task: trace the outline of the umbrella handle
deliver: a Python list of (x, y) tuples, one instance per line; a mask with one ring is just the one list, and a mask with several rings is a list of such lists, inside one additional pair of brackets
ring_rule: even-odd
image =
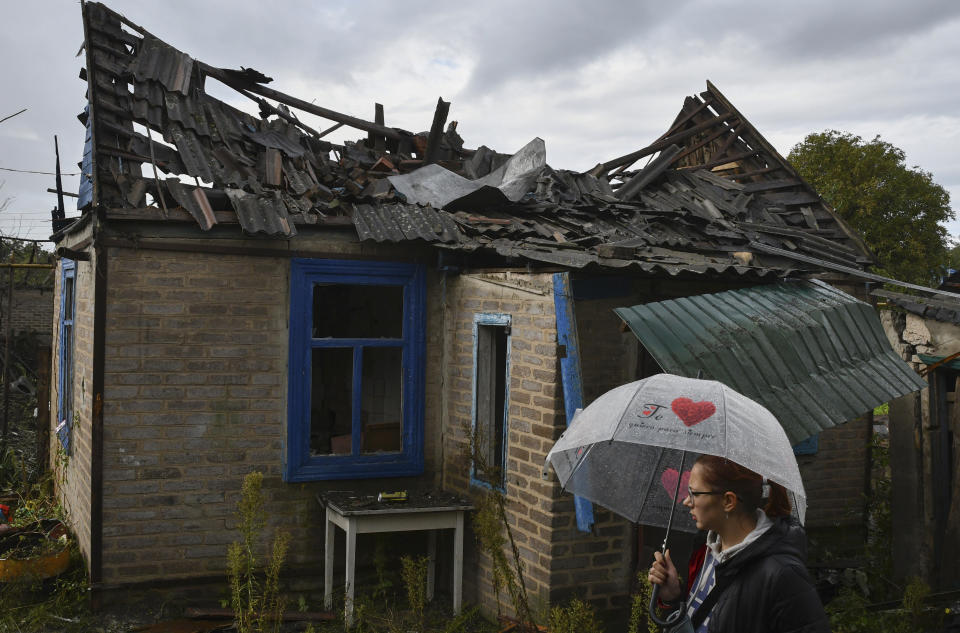
[(648, 610), (649, 616), (654, 623), (661, 627), (668, 627), (677, 623), (681, 618), (684, 611), (683, 606), (669, 614), (666, 619), (660, 618), (657, 614), (657, 610), (658, 596), (660, 588), (660, 584), (655, 584), (652, 589), (650, 602)]

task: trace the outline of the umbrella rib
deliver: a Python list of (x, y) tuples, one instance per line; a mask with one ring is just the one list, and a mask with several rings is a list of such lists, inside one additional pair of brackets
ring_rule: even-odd
[(722, 406), (723, 416), (723, 424), (721, 428), (723, 429), (723, 445), (724, 457), (729, 456), (728, 437), (728, 430), (726, 422), (727, 418), (726, 399), (726, 395), (724, 385), (721, 383), (720, 390), (720, 398)]
[[(573, 480), (574, 477), (577, 472), (597, 443), (595, 442), (588, 447), (578, 459), (576, 463), (571, 470), (566, 480), (568, 483)], [(561, 492), (566, 491), (566, 484), (563, 484), (561, 488)]]
[(628, 412), (632, 410), (634, 403), (640, 396), (642, 389), (637, 389), (622, 412), (615, 428), (608, 441), (608, 445), (612, 444), (615, 438), (618, 434), (621, 426)]

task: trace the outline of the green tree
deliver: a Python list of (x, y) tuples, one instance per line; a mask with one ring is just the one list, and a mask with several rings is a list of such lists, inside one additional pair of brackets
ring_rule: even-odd
[(866, 142), (859, 136), (832, 130), (811, 134), (791, 149), (788, 159), (797, 170), (839, 214), (847, 222), (859, 233), (878, 258), (877, 273), (904, 281), (928, 285), (934, 284), (947, 263), (949, 248), (947, 231), (942, 223), (955, 218), (947, 190), (933, 181), (931, 174), (917, 167), (906, 167), (904, 151), (878, 137)]
[[(55, 264), (56, 260), (53, 252), (44, 249), (42, 244), (18, 240), (0, 235), (0, 263), (9, 263), (12, 254), (14, 263), (23, 264)], [(54, 284), (53, 279), (53, 269), (33, 268), (34, 269), (21, 268), (14, 271), (14, 287), (19, 288), (29, 288), (52, 289)], [(0, 277), (0, 287), (6, 287), (8, 276), (8, 271), (4, 269)]]

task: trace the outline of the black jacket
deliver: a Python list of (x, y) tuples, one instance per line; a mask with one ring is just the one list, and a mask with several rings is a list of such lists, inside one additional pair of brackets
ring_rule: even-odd
[(806, 537), (802, 526), (792, 517), (774, 518), (774, 525), (754, 542), (730, 559), (716, 567), (716, 585), (712, 591), (726, 587), (711, 611), (707, 629), (711, 633), (830, 633), (829, 623), (813, 584), (805, 568), (806, 552)]

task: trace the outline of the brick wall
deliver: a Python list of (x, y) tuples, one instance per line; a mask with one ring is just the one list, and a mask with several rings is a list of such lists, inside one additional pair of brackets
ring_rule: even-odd
[[(292, 533), (294, 545), (287, 558), (292, 568), (321, 573), (323, 533), (322, 512), (315, 497), (323, 489), (344, 489), (344, 481), (287, 484), (280, 480), (287, 412), (288, 288), (290, 263), (287, 259), (110, 248), (106, 315), (103, 474), (103, 580), (108, 583), (220, 575), (225, 569), (227, 543), (237, 539), (235, 513), (243, 476), (254, 469), (263, 472), (269, 531), (278, 526)], [(347, 485), (361, 492), (433, 484), (436, 466), (439, 376), (427, 379), (426, 436), (426, 474), (420, 478), (357, 480)], [(78, 339), (86, 351), (77, 357), (78, 379), (90, 387), (93, 283), (85, 276), (93, 264), (79, 263), (77, 287), (85, 299), (78, 299)], [(73, 523), (89, 525), (89, 476), (84, 481), (71, 476), (71, 487), (63, 492)], [(72, 469), (89, 468), (89, 440), (83, 435), (90, 422), (83, 422)], [(427, 314), (428, 358), (439, 359), (437, 314)], [(91, 408), (86, 400), (76, 408), (87, 417)], [(434, 280), (427, 301), (437, 302)]]
[[(27, 332), (40, 334), (48, 336), (51, 334), (51, 326), (53, 322), (55, 297), (59, 297), (52, 288), (43, 289), (14, 287), (13, 299), (12, 328), (14, 335)], [(7, 293), (5, 288), (0, 294), (0, 318), (5, 318), (7, 313)]]
[[(584, 533), (577, 529), (572, 495), (564, 493), (556, 503), (556, 510), (563, 516), (569, 517), (565, 529), (555, 531), (553, 547), (554, 567), (551, 602), (557, 604), (576, 596), (589, 601), (599, 610), (606, 610), (627, 604), (635, 558), (633, 525), (625, 519), (594, 504), (594, 528), (592, 533)], [(611, 299), (579, 300), (574, 303), (580, 343), (581, 372), (585, 406), (610, 389), (636, 379), (637, 341), (632, 332), (620, 332), (621, 321), (612, 310), (617, 307), (636, 304), (640, 301), (621, 297)]]
[[(500, 274), (464, 275), (446, 280), (444, 331), (447, 341), (443, 372), (446, 381), (444, 439), (444, 488), (475, 496), (485, 494), (482, 488), (471, 487), (469, 481), (469, 460), (459, 457), (468, 453), (471, 416), (473, 367), (473, 319), (477, 313), (503, 313), (512, 315), (509, 417), (507, 447), (506, 485), (508, 518), (524, 564), (526, 585), (533, 607), (547, 603), (552, 572), (552, 553), (555, 532), (569, 526), (571, 516), (556, 512), (559, 485), (540, 479), (543, 460), (564, 425), (563, 407), (556, 350), (556, 333), (551, 274)], [(498, 612), (491, 579), (490, 558), (471, 541), (467, 546), (464, 585), (466, 599), (480, 604), (488, 614)], [(506, 595), (501, 595), (503, 612), (514, 613)]]
[[(103, 539), (104, 580), (116, 582), (161, 577), (201, 575), (225, 570), (225, 545), (234, 539), (234, 513), (242, 476), (254, 469), (265, 472), (264, 487), (274, 526), (282, 522), (298, 539), (319, 514), (305, 489), (280, 483), (285, 395), (288, 267), (282, 259), (274, 259), (110, 249), (108, 276), (109, 290), (106, 310)], [(290, 552), (294, 561), (304, 555), (302, 550)]]
[[(91, 253), (91, 261), (76, 263), (74, 340), (73, 354), (74, 360), (73, 401), (74, 416), (69, 457), (63, 452), (55, 430), (58, 422), (60, 340), (59, 336), (60, 300), (53, 302), (55, 323), (52, 351), (53, 370), (51, 374), (50, 411), (51, 428), (50, 456), (57, 473), (59, 495), (67, 513), (68, 521), (76, 536), (81, 551), (89, 558), (91, 535), (90, 505), (92, 404), (93, 391), (92, 371), (93, 343), (95, 254)], [(57, 266), (54, 296), (60, 298), (62, 284), (62, 267)]]
[(872, 434), (872, 421), (867, 415), (824, 431), (819, 436), (818, 451), (815, 455), (797, 456), (808, 500), (806, 523), (808, 528), (827, 528), (863, 525), (867, 476), (866, 468), (870, 441)]
[[(295, 543), (316, 544), (291, 549), (291, 564), (318, 569), (322, 553), (322, 519), (314, 494), (324, 489), (343, 488), (343, 481), (285, 485), (280, 478), (286, 418), (289, 260), (280, 258), (193, 254), (111, 248), (108, 275), (104, 444), (104, 581), (117, 582), (217, 574), (224, 572), (226, 543), (236, 539), (234, 513), (242, 476), (252, 470), (262, 470), (271, 524), (292, 531)], [(504, 313), (512, 315), (507, 474), (508, 514), (526, 569), (527, 586), (535, 606), (558, 601), (575, 592), (604, 609), (623, 605), (629, 585), (634, 532), (628, 522), (597, 508), (595, 536), (577, 532), (571, 496), (540, 476), (544, 457), (565, 426), (551, 274), (489, 273), (446, 277), (431, 271), (427, 278), (426, 473), (420, 479), (350, 481), (351, 488), (370, 492), (401, 486), (442, 484), (446, 489), (472, 495), (485, 494), (469, 484), (469, 462), (463, 459), (471, 420), (473, 365), (473, 320), (476, 313)], [(632, 335), (622, 333), (612, 307), (724, 289), (715, 285), (634, 281), (628, 298), (577, 302), (586, 402), (637, 374), (638, 349)], [(64, 497), (86, 552), (89, 548), (89, 430), (92, 336), (93, 263), (78, 264), (77, 384), (81, 419)], [(464, 597), (496, 611), (488, 559), (468, 537)], [(837, 431), (836, 459), (849, 457), (854, 439), (843, 434), (853, 426)], [(828, 438), (821, 440), (821, 452), (831, 446)]]

